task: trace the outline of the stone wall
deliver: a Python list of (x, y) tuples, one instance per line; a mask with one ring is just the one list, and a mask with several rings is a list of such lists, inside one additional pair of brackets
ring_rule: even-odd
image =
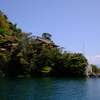
[(91, 65), (87, 65), (85, 68), (87, 78), (90, 74), (92, 74), (92, 66)]

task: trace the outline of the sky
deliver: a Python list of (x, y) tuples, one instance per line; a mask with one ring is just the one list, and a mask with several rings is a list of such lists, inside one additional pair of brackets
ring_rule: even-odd
[[(23, 32), (32, 32), (32, 35), (39, 36), (41, 37), (43, 33), (47, 33), (52, 34), (52, 39), (54, 42), (56, 44), (60, 46), (66, 48), (63, 50), (68, 51), (70, 51), (76, 53), (83, 53), (83, 50), (84, 52), (84, 54), (88, 60), (89, 64), (100, 65), (100, 20), (100, 0), (0, 0), (0, 10), (5, 14), (8, 16), (9, 21), (13, 22), (13, 24), (17, 23), (17, 27), (22, 29)], [(83, 49), (84, 46), (84, 50)]]

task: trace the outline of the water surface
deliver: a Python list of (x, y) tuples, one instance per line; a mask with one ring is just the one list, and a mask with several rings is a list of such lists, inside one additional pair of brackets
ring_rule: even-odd
[(0, 78), (0, 100), (100, 100), (100, 78), (64, 78), (60, 77), (56, 78), (48, 77), (26, 78), (13, 78), (15, 77), (9, 78), (7, 78), (3, 77), (5, 78)]

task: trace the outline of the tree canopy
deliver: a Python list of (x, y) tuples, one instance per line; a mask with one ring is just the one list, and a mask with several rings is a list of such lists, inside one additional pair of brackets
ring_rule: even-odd
[(48, 33), (43, 33), (42, 35), (42, 39), (43, 38), (50, 40), (51, 40), (52, 35)]

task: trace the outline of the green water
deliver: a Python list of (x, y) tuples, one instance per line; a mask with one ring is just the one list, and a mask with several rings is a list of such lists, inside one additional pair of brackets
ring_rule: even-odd
[(31, 78), (0, 78), (0, 100), (100, 100), (100, 78), (56, 78), (46, 77), (38, 78), (40, 77), (34, 78), (35, 77)]

